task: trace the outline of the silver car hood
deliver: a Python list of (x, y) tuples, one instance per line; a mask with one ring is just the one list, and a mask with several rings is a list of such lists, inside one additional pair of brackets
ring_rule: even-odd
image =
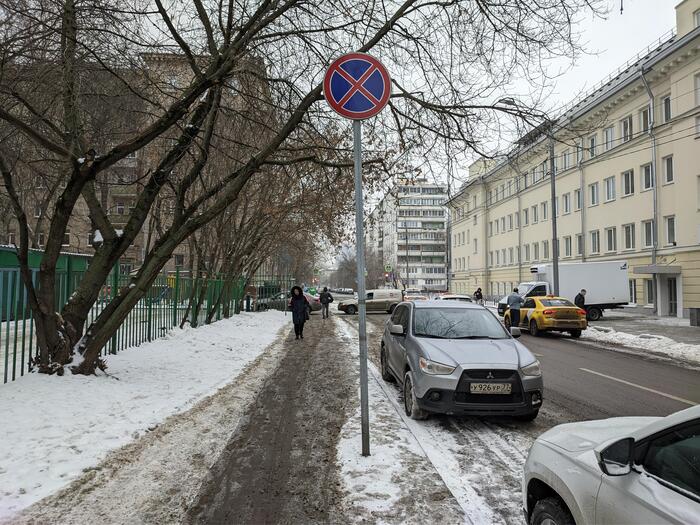
[(559, 425), (542, 434), (538, 439), (557, 446), (570, 452), (582, 452), (593, 449), (599, 445), (616, 438), (623, 438), (628, 437), (638, 430), (662, 418), (656, 417), (617, 417), (609, 419), (570, 423)]
[(476, 365), (501, 366), (508, 369), (516, 369), (522, 366), (527, 365), (535, 361), (534, 355), (525, 347), (513, 339), (491, 340), (466, 340), (444, 339), (416, 338), (429, 359), (448, 365), (455, 366), (460, 365), (467, 366)]

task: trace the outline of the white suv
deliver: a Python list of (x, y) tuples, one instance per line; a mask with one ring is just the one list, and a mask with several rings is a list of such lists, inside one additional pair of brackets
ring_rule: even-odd
[(526, 519), (530, 525), (609, 524), (623, 524), (700, 523), (700, 406), (695, 406), (666, 417), (624, 417), (559, 425), (541, 435), (533, 444), (524, 468), (523, 485), (523, 500)]

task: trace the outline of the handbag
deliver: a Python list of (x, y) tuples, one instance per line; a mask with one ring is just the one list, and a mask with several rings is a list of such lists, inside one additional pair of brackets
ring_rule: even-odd
[(308, 321), (310, 319), (309, 310), (308, 308), (305, 308), (304, 313), (304, 319)]

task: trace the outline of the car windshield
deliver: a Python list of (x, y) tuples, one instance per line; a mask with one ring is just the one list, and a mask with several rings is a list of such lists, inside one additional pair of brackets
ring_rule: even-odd
[(491, 313), (483, 309), (457, 308), (415, 308), (414, 313), (414, 335), (418, 337), (425, 337), (447, 339), (505, 339), (509, 337), (504, 329)]
[(518, 285), (518, 292), (521, 296), (525, 296), (536, 286), (533, 284), (522, 283)]
[(575, 305), (569, 301), (565, 299), (541, 299), (540, 301), (544, 307), (575, 307)]

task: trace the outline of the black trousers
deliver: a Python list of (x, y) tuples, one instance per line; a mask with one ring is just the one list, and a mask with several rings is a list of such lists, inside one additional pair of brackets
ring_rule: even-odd
[(322, 305), (322, 318), (324, 318), (324, 319), (329, 317), (329, 308), (330, 304), (328, 303)]
[(300, 323), (295, 323), (294, 326), (295, 332), (295, 336), (299, 336), (303, 335), (303, 332), (304, 322)]
[(516, 327), (518, 327), (520, 323), (520, 310), (518, 309), (510, 309), (511, 326)]

